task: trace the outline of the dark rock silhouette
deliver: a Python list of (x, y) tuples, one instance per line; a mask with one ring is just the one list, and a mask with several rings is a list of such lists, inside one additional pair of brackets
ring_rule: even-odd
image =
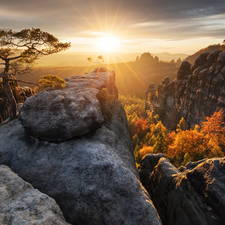
[(54, 200), (46, 195), (35, 189), (28, 183), (23, 180), (10, 170), (10, 168), (2, 165), (0, 168), (0, 223), (1, 225), (18, 224), (22, 224), (27, 225), (31, 224), (40, 225), (69, 225), (65, 220), (61, 211), (59, 207)]
[(139, 169), (139, 173), (140, 179), (143, 185), (146, 186), (146, 185), (148, 181), (149, 177), (157, 164), (158, 164), (159, 159), (163, 157), (166, 158), (166, 156), (164, 154), (160, 153), (158, 154), (147, 154), (142, 160), (138, 169)]
[(201, 123), (207, 116), (211, 116), (215, 111), (221, 109), (225, 112), (225, 51), (218, 51), (214, 52), (206, 52), (201, 54), (196, 60), (193, 66), (185, 60), (181, 65), (175, 80), (169, 83), (164, 80), (163, 83), (158, 86), (158, 97), (156, 101), (147, 101), (147, 109), (152, 105), (156, 109), (163, 105), (164, 105), (165, 114), (162, 120), (165, 126), (170, 129), (174, 129), (179, 121), (183, 116), (186, 121), (189, 128), (193, 125)]
[[(53, 198), (60, 207), (67, 222), (78, 225), (82, 224), (103, 225), (127, 224), (132, 225), (142, 224), (157, 225), (162, 223), (152, 203), (148, 194), (141, 184), (135, 166), (132, 147), (125, 112), (117, 98), (118, 93), (115, 84), (115, 72), (107, 72), (94, 72), (90, 74), (75, 76), (67, 80), (66, 88), (59, 91), (48, 91), (40, 93), (26, 100), (20, 114), (21, 121), (16, 119), (0, 127), (0, 156), (0, 163), (7, 165), (22, 178), (44, 193)], [(85, 132), (73, 132), (81, 126)], [(58, 109), (61, 115), (65, 110), (65, 116), (58, 115)], [(70, 106), (78, 113), (70, 110)], [(87, 124), (88, 117), (92, 121)], [(85, 105), (79, 104), (81, 100)], [(42, 97), (44, 104), (40, 101)], [(39, 133), (34, 129), (39, 129)], [(79, 126), (73, 125), (77, 123)]]
[[(17, 82), (16, 80), (14, 81), (10, 81), (10, 84), (12, 91), (17, 103), (24, 103), (25, 100), (29, 97), (34, 95), (34, 93), (32, 89), (28, 87), (20, 87)], [(9, 109), (10, 105), (6, 96), (2, 83), (0, 83), (0, 123), (1, 123), (9, 117)]]
[[(153, 155), (147, 155), (143, 161), (148, 161), (149, 166), (149, 177), (145, 178), (144, 185), (149, 193), (164, 225), (197, 225), (201, 224), (208, 225), (220, 225), (224, 224), (225, 217), (224, 213), (225, 207), (225, 201), (224, 197), (225, 189), (225, 158), (219, 158), (205, 159), (194, 163), (190, 162), (186, 167), (182, 168), (182, 172), (176, 168), (164, 157)], [(140, 173), (147, 172), (145, 167), (140, 166)], [(158, 159), (158, 164), (152, 169)]]

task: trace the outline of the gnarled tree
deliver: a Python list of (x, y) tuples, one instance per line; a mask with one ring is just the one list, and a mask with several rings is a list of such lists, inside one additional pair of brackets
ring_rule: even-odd
[(9, 120), (12, 120), (16, 115), (17, 104), (10, 87), (9, 81), (15, 80), (12, 71), (15, 64), (19, 64), (30, 65), (41, 56), (46, 55), (54, 54), (67, 49), (70, 47), (70, 43), (61, 43), (57, 38), (50, 34), (42, 31), (38, 28), (34, 28), (30, 29), (26, 29), (19, 31), (21, 32), (17, 32), (10, 30), (0, 29), (0, 59), (5, 62), (0, 65), (4, 65), (4, 69), (0, 76), (2, 77), (2, 81), (5, 92), (10, 104), (10, 115)]

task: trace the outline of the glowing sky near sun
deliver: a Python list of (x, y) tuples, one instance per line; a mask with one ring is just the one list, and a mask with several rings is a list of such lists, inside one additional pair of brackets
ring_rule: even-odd
[(25, 28), (38, 27), (56, 36), (62, 41), (68, 41), (72, 43), (71, 52), (97, 52), (102, 51), (138, 53), (149, 51), (153, 53), (158, 52), (182, 53), (191, 54), (198, 50), (211, 44), (221, 43), (225, 38), (225, 0), (191, 0), (187, 1), (173, 0), (138, 0), (116, 0), (112, 1), (106, 0), (40, 0), (38, 1), (18, 0), (0, 1), (0, 28), (10, 28), (14, 30), (20, 30)]

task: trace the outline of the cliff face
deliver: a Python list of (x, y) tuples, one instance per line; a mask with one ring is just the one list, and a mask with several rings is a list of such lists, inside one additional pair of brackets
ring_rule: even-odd
[(151, 105), (155, 110), (159, 109), (164, 110), (165, 114), (163, 114), (163, 122), (166, 127), (170, 129), (174, 129), (176, 125), (183, 116), (186, 121), (189, 128), (192, 125), (198, 124), (203, 121), (205, 117), (212, 115), (215, 111), (221, 109), (225, 112), (225, 51), (218, 51), (214, 52), (207, 52), (200, 55), (195, 62), (193, 66), (185, 60), (181, 65), (178, 72), (177, 77), (174, 81), (170, 82), (168, 78), (165, 78), (162, 83), (158, 87), (158, 96), (152, 100), (151, 96), (155, 95), (153, 88), (149, 88), (147, 92), (148, 98), (146, 104), (146, 109), (149, 109)]
[(53, 198), (60, 207), (67, 222), (74, 224), (108, 225), (121, 224), (135, 225), (139, 224), (160, 225), (161, 221), (146, 190), (142, 187), (135, 165), (132, 146), (129, 134), (125, 112), (117, 98), (118, 93), (115, 84), (115, 73), (101, 68), (92, 73), (76, 76), (66, 79), (66, 89), (41, 92), (34, 96), (27, 99), (24, 104), (19, 116), (20, 120), (16, 119), (0, 127), (0, 164), (7, 165), (17, 174), (42, 192)]
[(225, 217), (224, 213), (225, 207), (225, 199), (224, 195), (225, 191), (225, 158), (218, 158), (206, 159), (196, 162), (190, 162), (185, 166), (178, 169), (171, 164), (161, 153), (157, 155), (146, 155), (139, 167), (141, 180), (146, 189), (149, 193), (164, 225), (197, 225), (201, 224), (208, 225), (220, 225), (224, 224)]
[[(34, 93), (32, 89), (28, 87), (21, 88), (18, 84), (16, 80), (10, 82), (10, 86), (11, 88), (17, 103), (24, 103), (25, 100), (29, 97), (34, 95)], [(2, 84), (0, 82), (0, 123), (1, 123), (9, 117), (9, 111), (10, 105), (7, 98)]]

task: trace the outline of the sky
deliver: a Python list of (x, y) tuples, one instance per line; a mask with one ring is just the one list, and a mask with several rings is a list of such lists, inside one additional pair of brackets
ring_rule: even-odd
[[(225, 38), (225, 0), (118, 0), (38, 0), (0, 0), (0, 28), (18, 31), (27, 28), (39, 28), (52, 34), (63, 42), (71, 42), (71, 47), (69, 52), (90, 52), (113, 51), (131, 53), (152, 52), (150, 53), (163, 52), (192, 54), (200, 49), (209, 45), (221, 43)], [(108, 50), (107, 47), (112, 46)]]

